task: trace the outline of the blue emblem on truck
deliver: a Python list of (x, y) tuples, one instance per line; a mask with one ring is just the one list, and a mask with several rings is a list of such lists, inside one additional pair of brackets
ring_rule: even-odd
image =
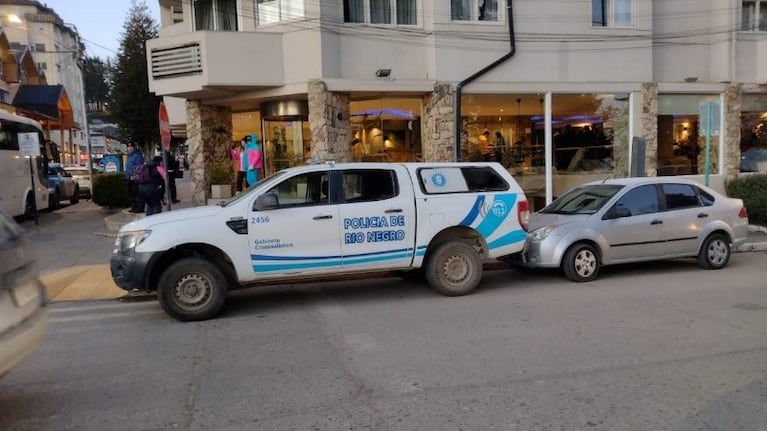
[(441, 173), (437, 172), (433, 174), (432, 175), (430, 179), (432, 184), (435, 188), (442, 188), (446, 186), (447, 184), (447, 179), (445, 175)]

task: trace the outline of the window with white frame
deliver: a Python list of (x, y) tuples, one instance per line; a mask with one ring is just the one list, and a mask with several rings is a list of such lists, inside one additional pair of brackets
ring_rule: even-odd
[(193, 10), (195, 26), (195, 30), (237, 31), (237, 0), (193, 0)]
[(767, 31), (767, 0), (744, 0), (742, 3), (742, 24), (741, 29), (744, 31)]
[(498, 0), (451, 0), (451, 20), (456, 21), (498, 21)]
[(258, 24), (259, 26), (281, 22), (304, 17), (305, 11), (305, 0), (257, 0), (257, 6)]
[(592, 0), (592, 27), (632, 27), (634, 24), (634, 0)]
[(344, 23), (364, 23), (389, 25), (393, 24), (400, 25), (417, 25), (417, 0), (343, 0)]

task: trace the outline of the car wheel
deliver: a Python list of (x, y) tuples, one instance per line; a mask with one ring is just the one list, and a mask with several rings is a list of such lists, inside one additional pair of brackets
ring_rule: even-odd
[(731, 253), (730, 243), (725, 235), (717, 233), (715, 233), (708, 236), (704, 242), (698, 254), (698, 264), (705, 269), (721, 269), (728, 263)]
[(49, 196), (49, 209), (52, 211), (58, 209), (60, 205), (61, 195), (59, 189), (55, 189), (54, 193), (50, 195)]
[(206, 320), (214, 317), (224, 305), (228, 289), (227, 281), (222, 272), (217, 266), (205, 260), (198, 258), (185, 258), (170, 265), (161, 275), (157, 289), (159, 302), (164, 311), (172, 317), (181, 321), (197, 321)]
[(579, 243), (570, 247), (565, 254), (562, 264), (562, 268), (566, 277), (570, 280), (576, 282), (587, 282), (595, 279), (598, 273), (600, 265), (598, 255), (595, 248), (589, 244)]
[(482, 276), (482, 263), (476, 250), (466, 242), (458, 241), (451, 241), (439, 245), (428, 257), (425, 268), (426, 279), (435, 290), (444, 296), (459, 296), (468, 294), (477, 289)]
[(74, 190), (74, 193), (70, 201), (71, 204), (77, 204), (79, 201), (79, 192), (80, 194), (79, 188), (77, 185)]

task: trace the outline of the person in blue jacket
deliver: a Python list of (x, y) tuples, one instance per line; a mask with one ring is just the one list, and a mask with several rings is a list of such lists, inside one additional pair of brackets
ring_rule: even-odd
[(139, 187), (138, 182), (134, 181), (133, 174), (136, 167), (143, 165), (145, 161), (142, 152), (137, 147), (135, 143), (127, 143), (127, 159), (125, 165), (125, 170), (124, 174), (128, 185), (129, 196), (131, 204), (130, 212), (135, 213), (139, 213), (144, 212), (144, 203), (139, 194)]

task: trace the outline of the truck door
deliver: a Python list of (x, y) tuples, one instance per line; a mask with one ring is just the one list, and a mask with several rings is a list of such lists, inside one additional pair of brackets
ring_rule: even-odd
[(338, 192), (341, 196), (339, 208), (341, 222), (343, 266), (345, 271), (355, 270), (407, 268), (411, 265), (414, 253), (415, 229), (415, 208), (413, 187), (404, 168), (394, 165), (390, 167), (347, 169), (339, 170)]
[(248, 222), (249, 247), (254, 274), (253, 279), (277, 278), (286, 274), (325, 273), (336, 271), (342, 267), (338, 205), (332, 203), (328, 198), (327, 190), (329, 178), (329, 170), (297, 174), (281, 182), (267, 192), (276, 196), (277, 200), (274, 208), (257, 211), (254, 205), (250, 207)]

